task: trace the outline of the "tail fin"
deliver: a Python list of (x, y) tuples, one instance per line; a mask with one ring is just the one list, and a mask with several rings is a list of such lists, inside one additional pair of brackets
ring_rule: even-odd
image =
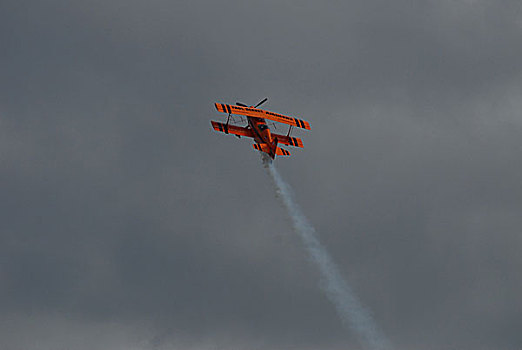
[[(278, 140), (276, 136), (274, 139), (273, 137), (272, 145), (271, 149), (275, 149), (277, 150)], [(275, 154), (277, 154), (277, 151), (276, 152)]]

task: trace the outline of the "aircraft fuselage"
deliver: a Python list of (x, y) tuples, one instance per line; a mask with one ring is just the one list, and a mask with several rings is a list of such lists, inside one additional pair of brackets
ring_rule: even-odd
[(247, 117), (249, 126), (253, 133), (255, 142), (259, 144), (265, 144), (269, 146), (269, 155), (274, 159), (276, 152), (277, 148), (277, 144), (276, 140), (272, 136), (270, 130), (267, 125), (265, 119), (261, 118), (253, 117)]

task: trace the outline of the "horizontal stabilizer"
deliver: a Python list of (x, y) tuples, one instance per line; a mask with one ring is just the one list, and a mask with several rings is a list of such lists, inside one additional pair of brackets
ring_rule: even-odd
[[(257, 150), (270, 154), (270, 148), (266, 143), (260, 144), (255, 143), (254, 145), (253, 143), (253, 147)], [(277, 147), (276, 152), (275, 154), (278, 155), (286, 156), (290, 156), (290, 152), (286, 150), (279, 147)]]
[(250, 129), (233, 125), (229, 125), (222, 123), (214, 121), (211, 121), (214, 130), (226, 133), (227, 134), (232, 134), (240, 136), (250, 137), (254, 137), (253, 133)]

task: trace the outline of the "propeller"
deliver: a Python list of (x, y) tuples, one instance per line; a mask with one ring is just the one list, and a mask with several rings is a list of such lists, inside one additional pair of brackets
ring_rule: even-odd
[[(253, 107), (253, 108), (257, 108), (258, 107), (262, 104), (266, 102), (269, 99), (267, 98), (264, 99), (254, 106)], [(244, 107), (250, 107), (245, 104), (240, 102), (236, 102), (236, 105)]]
[(259, 106), (264, 103), (269, 99), (267, 98), (266, 98), (261, 101), (256, 105), (255, 104), (254, 108), (260, 107)]

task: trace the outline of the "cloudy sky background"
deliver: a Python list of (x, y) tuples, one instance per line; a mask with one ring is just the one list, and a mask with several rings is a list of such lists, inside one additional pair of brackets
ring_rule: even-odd
[(224, 120), (213, 108), (214, 101), (255, 103), (268, 96), (267, 109), (309, 120), (313, 131), (296, 131), (306, 147), (275, 163), (346, 278), (396, 349), (520, 349), (522, 342), (521, 168), (522, 97), (522, 6), (519, 1), (444, 0), (434, 1), (275, 1), (253, 2), (99, 0), (85, 1), (1, 1), (0, 6), (0, 348), (11, 349), (365, 349), (356, 336), (342, 326), (333, 307), (320, 291), (318, 271), (309, 261), (250, 142), (213, 132), (209, 120)]

